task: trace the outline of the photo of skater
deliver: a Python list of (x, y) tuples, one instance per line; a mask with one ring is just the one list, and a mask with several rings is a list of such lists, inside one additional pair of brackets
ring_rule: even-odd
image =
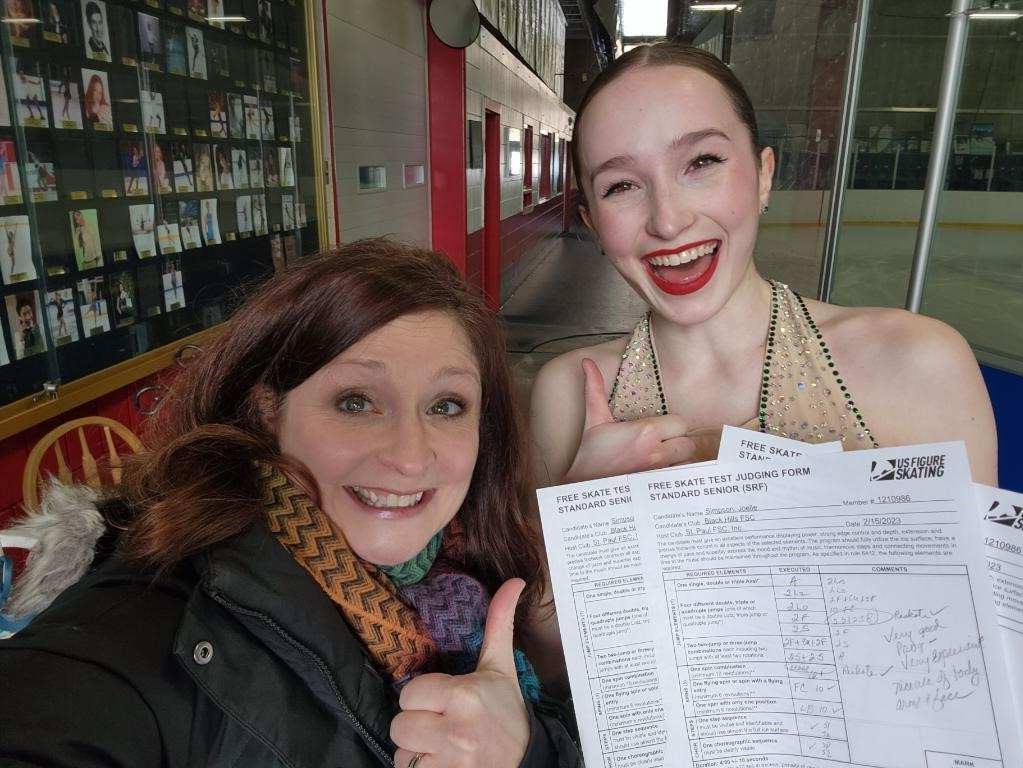
[(0, 271), (5, 285), (10, 285), (37, 278), (37, 272), (32, 258), (31, 243), (31, 236), (28, 216), (24, 214), (0, 217)]
[(261, 139), (261, 134), (260, 128), (261, 122), (261, 118), (257, 96), (247, 95), (243, 95), (243, 102), (245, 117), (246, 138), (253, 139)]
[(78, 269), (82, 271), (103, 266), (104, 261), (100, 236), (97, 209), (81, 209), (69, 211), (72, 242)]
[(159, 252), (163, 255), (180, 253), (182, 249), (182, 243), (180, 237), (180, 231), (178, 222), (170, 222), (165, 220), (159, 223), (156, 228), (156, 237)]
[(278, 147), (279, 155), (280, 183), (281, 187), (291, 187), (295, 186), (295, 174), (293, 162), (293, 155), (291, 147)]
[(140, 90), (140, 97), (141, 112), (144, 129), (147, 133), (166, 133), (163, 97), (162, 93), (156, 91)]
[(20, 177), (17, 160), (17, 155), (14, 141), (9, 139), (0, 139), (0, 204), (18, 204), (22, 202), (22, 194)]
[(293, 196), (290, 194), (281, 194), (282, 220), (282, 226), (284, 230), (288, 231), (296, 228), (294, 205)]
[(30, 197), (33, 202), (52, 202), (58, 199), (57, 179), (54, 162), (52, 145), (47, 142), (35, 142), (27, 148), (26, 176)]
[(186, 27), (185, 32), (187, 48), (188, 74), (191, 78), (207, 80), (207, 65), (203, 34), (201, 30), (191, 27)]
[(126, 196), (145, 196), (149, 194), (148, 164), (146, 159), (144, 146), (141, 140), (133, 139), (131, 140), (122, 140), (120, 144), (124, 186)]
[(183, 309), (186, 305), (180, 263), (176, 260), (170, 258), (167, 262), (162, 278), (165, 310), (168, 312)]
[(14, 345), (14, 356), (17, 361), (27, 357), (45, 352), (48, 348), (44, 331), (40, 324), (42, 314), (38, 293), (34, 291), (26, 291), (5, 297), (9, 323)]
[(163, 47), (160, 22), (159, 18), (145, 13), (138, 13), (139, 50), (144, 67), (154, 71), (163, 71)]
[(96, 130), (112, 131), (113, 127), (112, 109), (109, 94), (108, 74), (102, 71), (89, 69), (82, 69), (82, 79), (84, 91), (83, 106), (85, 121), (91, 124)]
[(174, 75), (185, 76), (189, 74), (184, 28), (179, 24), (168, 22), (164, 24), (164, 49), (167, 72)]
[(203, 240), (207, 246), (221, 244), (221, 239), (218, 218), (218, 202), (216, 198), (207, 198), (202, 200), (200, 224)]
[(48, 128), (50, 124), (48, 115), (46, 90), (39, 63), (22, 57), (15, 57), (15, 73), (12, 79), (18, 122), (22, 127)]
[(38, 22), (31, 0), (4, 0), (4, 16), (5, 26), (9, 33), (12, 44), (21, 47), (27, 47), (31, 45), (31, 40), (35, 26)]
[(280, 184), (277, 161), (277, 152), (275, 148), (271, 146), (263, 148), (263, 169), (264, 179), (266, 187), (278, 187)]
[(125, 271), (112, 274), (110, 278), (111, 293), (113, 309), (113, 318), (115, 327), (122, 327), (132, 324), (135, 320), (136, 315), (135, 302), (135, 280), (131, 271)]
[(210, 145), (206, 144), (195, 144), (195, 179), (196, 191), (201, 192), (211, 192), (215, 190), (214, 170)]
[(46, 316), (51, 338), (55, 347), (75, 342), (79, 340), (78, 328), (75, 311), (74, 293), (70, 287), (46, 292), (45, 300)]
[(242, 195), (237, 197), (235, 202), (238, 231), (241, 236), (248, 236), (252, 234), (253, 228), (251, 208), (251, 198), (247, 195)]
[(170, 156), (170, 145), (165, 142), (151, 141), (152, 170), (153, 182), (159, 194), (168, 194), (174, 191), (171, 181), (168, 163)]
[(174, 190), (178, 193), (190, 193), (195, 191), (195, 180), (193, 172), (193, 163), (188, 144), (176, 141), (172, 143), (171, 148), (173, 160), (173, 176)]
[(101, 0), (81, 0), (81, 11), (82, 27), (85, 32), (85, 50), (87, 58), (98, 61), (111, 62), (110, 37), (105, 3)]
[(252, 214), (253, 230), (255, 235), (264, 235), (268, 234), (268, 223), (266, 213), (266, 206), (265, 195), (260, 194), (252, 196), (251, 208)]
[(211, 91), (208, 95), (210, 122), (210, 135), (214, 138), (229, 138), (228, 123), (228, 119), (226, 107), (226, 98), (223, 92), (217, 91)]
[(129, 207), (132, 237), (137, 254), (140, 259), (150, 258), (156, 255), (154, 215), (154, 205), (150, 203), (133, 205)]
[(229, 120), (229, 134), (231, 138), (245, 138), (245, 115), (243, 94), (228, 92), (227, 97)]
[(233, 178), (235, 189), (247, 189), (249, 186), (249, 176), (248, 171), (249, 167), (247, 155), (244, 149), (231, 149), (233, 169)]
[(262, 158), (258, 150), (253, 149), (248, 153), (249, 169), (249, 186), (253, 189), (260, 189), (264, 187)]
[(77, 70), (69, 66), (60, 66), (50, 71), (58, 76), (49, 80), (50, 98), (55, 126), (67, 130), (81, 130), (83, 126), (80, 89), (77, 79)]
[(44, 0), (42, 4), (42, 35), (45, 40), (52, 43), (67, 44), (71, 39), (74, 26), (74, 13), (70, 6), (70, 0)]
[(181, 241), (184, 249), (192, 249), (200, 247), (202, 243), (199, 225), (200, 209), (198, 200), (179, 201), (179, 221)]
[(260, 113), (260, 130), (261, 138), (265, 141), (274, 141), (274, 111), (270, 101), (264, 101), (260, 103), (259, 111)]
[(213, 146), (214, 160), (217, 182), (217, 189), (220, 191), (227, 191), (235, 189), (231, 153), (230, 146), (223, 144), (217, 144)]
[(78, 281), (77, 286), (78, 301), (85, 337), (95, 336), (111, 329), (111, 324), (105, 292), (105, 276), (95, 276)]

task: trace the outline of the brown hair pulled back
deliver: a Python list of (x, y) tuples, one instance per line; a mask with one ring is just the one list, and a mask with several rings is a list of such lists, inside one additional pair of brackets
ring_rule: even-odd
[(630, 70), (641, 67), (670, 66), (687, 67), (698, 70), (715, 79), (724, 89), (738, 117), (747, 128), (759, 163), (759, 151), (762, 147), (754, 109), (745, 88), (729, 67), (713, 54), (685, 43), (670, 41), (638, 46), (616, 59), (594, 79), (578, 107), (571, 149), (574, 169), (584, 207), (586, 203), (582, 181), (585, 177), (581, 160), (580, 148), (584, 139), (583, 126), (585, 112), (589, 104), (601, 90)]
[(496, 318), (468, 288), (449, 261), (440, 254), (382, 239), (359, 240), (291, 267), (262, 285), (223, 326), (223, 332), (175, 383), (146, 441), (150, 448), (128, 464), (120, 490), (136, 514), (122, 538), (121, 556), (137, 565), (165, 569), (244, 530), (260, 516), (260, 490), (252, 461), (263, 460), (278, 466), (317, 497), (315, 482), (303, 466), (281, 454), (263, 415), (268, 401), (276, 408), (288, 393), (365, 335), (408, 313), (437, 309), (450, 314), (464, 329), (480, 369), (482, 392), (478, 456), (471, 484), (459, 513), (465, 529), (467, 567), (493, 588), (514, 575), (526, 579), (530, 602), (537, 602), (542, 588), (543, 566), (536, 533), (527, 520), (528, 470), (524, 436), (506, 362), (504, 336)]

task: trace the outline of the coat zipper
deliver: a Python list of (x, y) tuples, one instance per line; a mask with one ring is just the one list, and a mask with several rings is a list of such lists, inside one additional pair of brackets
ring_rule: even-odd
[(379, 759), (389, 768), (395, 768), (395, 763), (390, 755), (357, 717), (342, 695), (329, 668), (320, 656), (280, 627), (275, 621), (265, 614), (239, 606), (217, 593), (212, 593), (210, 597), (232, 611), (261, 621), (290, 645), (310, 658), (330, 686), (341, 709), (355, 729)]

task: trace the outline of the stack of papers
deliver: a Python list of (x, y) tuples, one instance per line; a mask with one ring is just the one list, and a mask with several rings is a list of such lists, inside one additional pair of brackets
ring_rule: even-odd
[(707, 768), (1022, 768), (1023, 760), (1023, 495), (972, 484), (964, 444), (948, 443), (846, 452), (838, 444), (810, 445), (729, 427), (716, 462), (548, 488), (538, 492), (554, 592), (586, 764), (590, 768), (653, 768), (661, 766)]

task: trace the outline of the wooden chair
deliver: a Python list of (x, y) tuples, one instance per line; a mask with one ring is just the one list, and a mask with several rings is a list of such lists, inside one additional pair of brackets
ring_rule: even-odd
[[(119, 485), (121, 478), (120, 455), (114, 441), (114, 434), (135, 454), (142, 450), (142, 443), (133, 432), (121, 423), (107, 417), (91, 416), (70, 421), (55, 428), (42, 437), (29, 454), (24, 470), (22, 488), (24, 504), (31, 508), (38, 508), (41, 489), (44, 483), (42, 463), (49, 450), (53, 449), (57, 470), (57, 477), (63, 483), (74, 483), (72, 471), (61, 448), (60, 438), (76, 430), (81, 451), (82, 478), (88, 486), (98, 489), (105, 485)], [(93, 455), (85, 432), (90, 429), (101, 429), (106, 450), (105, 462), (102, 452), (98, 458)], [(105, 482), (101, 474), (101, 468), (106, 470), (109, 480)]]

